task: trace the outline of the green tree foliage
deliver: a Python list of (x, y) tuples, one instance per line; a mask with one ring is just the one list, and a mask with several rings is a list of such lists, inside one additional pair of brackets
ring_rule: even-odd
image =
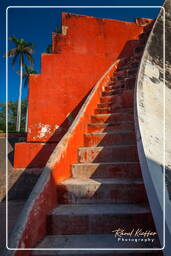
[[(15, 101), (14, 102), (10, 100), (9, 102), (8, 100), (8, 132), (15, 132), (16, 130), (17, 112), (17, 107), (18, 103), (19, 102)], [(6, 104), (4, 103), (0, 103), (0, 132), (6, 132)], [(26, 100), (22, 100), (21, 107), (21, 132), (24, 132), (25, 128), (26, 116), (27, 102)]]
[(49, 44), (47, 48), (46, 49), (46, 53), (52, 53), (52, 44)]

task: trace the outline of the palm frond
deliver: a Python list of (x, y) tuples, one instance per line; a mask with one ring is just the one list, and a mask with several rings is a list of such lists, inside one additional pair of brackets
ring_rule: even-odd
[(14, 36), (10, 36), (9, 39), (9, 40), (15, 44), (16, 45), (17, 45), (19, 40)]
[(24, 47), (23, 51), (26, 52), (30, 53), (28, 54), (33, 54), (34, 52), (34, 50), (32, 48), (28, 47)]
[(15, 48), (8, 50), (7, 56), (5, 53), (4, 56), (5, 57), (13, 57), (16, 53), (17, 52), (16, 48)]
[(20, 54), (16, 53), (13, 58), (11, 63), (13, 68), (14, 68), (15, 65), (18, 57), (19, 55)]
[(28, 52), (25, 52), (24, 54), (27, 58), (32, 66), (33, 66), (34, 62), (33, 56)]
[(36, 45), (31, 42), (25, 42), (25, 47), (32, 47), (30, 48), (36, 47), (34, 46)]

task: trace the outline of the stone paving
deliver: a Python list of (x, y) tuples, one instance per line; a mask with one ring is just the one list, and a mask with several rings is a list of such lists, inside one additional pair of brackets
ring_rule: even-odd
[[(22, 137), (10, 137), (8, 143), (8, 181), (9, 185), (8, 194), (8, 234), (12, 230), (21, 211), (30, 193), (40, 174), (40, 169), (17, 169), (19, 170), (14, 169), (12, 165), (13, 161), (14, 146), (16, 142), (20, 142), (25, 139)], [(5, 138), (0, 138), (0, 218), (1, 222), (0, 243), (0, 255), (5, 245), (6, 235), (6, 191), (6, 156), (5, 158), (6, 152), (6, 143)]]

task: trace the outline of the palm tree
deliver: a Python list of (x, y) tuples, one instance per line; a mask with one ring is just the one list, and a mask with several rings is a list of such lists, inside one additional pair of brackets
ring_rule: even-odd
[[(25, 72), (23, 73), (24, 83), (24, 87), (26, 88), (28, 86), (29, 80), (31, 74), (35, 74), (37, 73), (33, 68), (26, 65), (25, 66)], [(26, 115), (25, 128), (25, 132), (27, 132), (28, 120), (28, 98), (27, 100), (27, 106)]]
[(20, 70), (19, 75), (20, 73), (20, 81), (19, 90), (18, 101), (17, 114), (16, 131), (18, 132), (20, 131), (21, 119), (21, 102), (22, 90), (23, 72), (23, 67), (25, 67), (25, 59), (26, 59), (31, 63), (29, 64), (33, 65), (33, 60), (32, 53), (34, 52), (33, 49), (33, 43), (24, 41), (23, 39), (19, 39), (14, 36), (10, 36), (9, 39), (11, 42), (15, 44), (15, 48), (9, 50), (8, 53), (8, 57), (13, 57), (12, 62), (12, 64), (13, 68), (16, 63), (18, 59), (19, 60)]
[(46, 49), (46, 53), (52, 53), (52, 44), (49, 44)]

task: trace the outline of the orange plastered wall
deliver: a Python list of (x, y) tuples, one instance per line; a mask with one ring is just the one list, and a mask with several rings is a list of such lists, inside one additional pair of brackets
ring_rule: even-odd
[(53, 54), (42, 54), (41, 59), (41, 75), (31, 75), (29, 86), (29, 111), (28, 132), (27, 141), (39, 141), (43, 142), (50, 141), (57, 141), (60, 134), (65, 133), (66, 129), (72, 122), (84, 99), (91, 89), (109, 66), (119, 57), (126, 57), (132, 55), (133, 48), (137, 45), (138, 39), (138, 35), (143, 32), (143, 27), (130, 22), (124, 22), (115, 20), (103, 19), (85, 16), (62, 13), (62, 34), (57, 34), (53, 33)]

